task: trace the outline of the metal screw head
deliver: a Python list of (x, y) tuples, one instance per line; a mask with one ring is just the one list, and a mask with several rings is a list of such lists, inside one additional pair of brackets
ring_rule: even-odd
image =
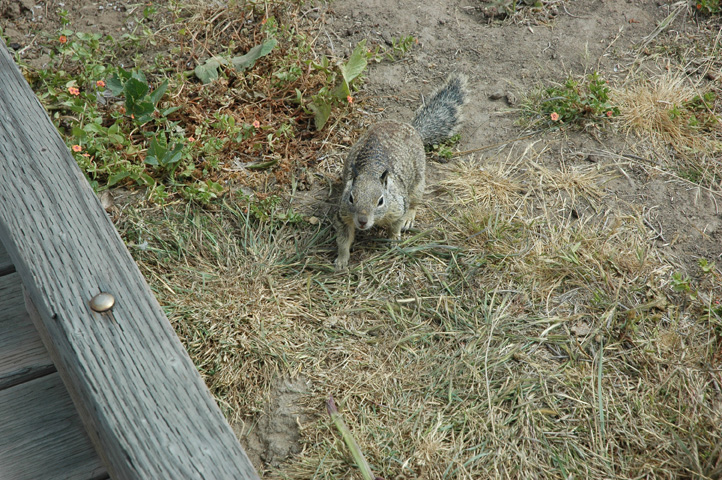
[(90, 308), (96, 312), (102, 313), (111, 310), (115, 303), (115, 299), (113, 295), (106, 293), (101, 292), (90, 300)]

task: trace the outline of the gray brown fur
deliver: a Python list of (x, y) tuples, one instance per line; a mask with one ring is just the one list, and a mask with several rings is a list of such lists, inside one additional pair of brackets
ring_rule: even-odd
[(399, 239), (401, 232), (413, 227), (417, 209), (422, 200), (425, 187), (425, 175), (426, 163), (424, 145), (434, 144), (452, 136), (458, 131), (462, 121), (461, 108), (467, 101), (468, 97), (465, 75), (454, 74), (416, 111), (416, 116), (411, 124), (394, 121), (385, 121), (372, 126), (351, 149), (344, 165), (343, 176), (344, 187), (335, 224), (337, 232), (338, 256), (335, 263), (337, 270), (347, 269), (350, 252), (350, 247), (354, 240), (356, 229), (367, 230), (376, 224), (386, 228), (389, 238)]

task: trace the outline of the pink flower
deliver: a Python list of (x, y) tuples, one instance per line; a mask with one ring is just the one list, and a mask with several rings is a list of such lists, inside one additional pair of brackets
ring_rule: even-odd
[(258, 129), (259, 127), (260, 129), (260, 122), (257, 120), (255, 120), (252, 124), (254, 128)]
[(74, 152), (80, 152), (82, 151), (82, 147), (81, 146), (76, 144), (71, 147)]
[(77, 96), (80, 94), (80, 90), (76, 87), (70, 87), (69, 86), (68, 91), (71, 95)]
[(559, 114), (555, 112), (552, 112), (550, 115), (551, 120), (555, 122), (559, 120)]
[(95, 82), (97, 87), (104, 88), (106, 85), (104, 81), (103, 80), (99, 80)]
[(611, 111), (607, 111), (606, 114), (607, 117), (612, 117), (613, 115), (613, 111), (609, 110)]
[(348, 95), (347, 98), (347, 102), (350, 104), (354, 103), (353, 102), (353, 97), (350, 95)]

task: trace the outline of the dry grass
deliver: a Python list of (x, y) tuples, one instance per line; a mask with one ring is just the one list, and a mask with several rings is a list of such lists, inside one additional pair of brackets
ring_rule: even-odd
[[(151, 243), (145, 251), (134, 251), (202, 374), (231, 419), (248, 423), (261, 412), (274, 377), (301, 374), (313, 385), (303, 402), (314, 420), (302, 428), (304, 452), (268, 474), (268, 478), (356, 478), (343, 444), (322, 410), (326, 396), (333, 394), (376, 473), (388, 478), (676, 478), (701, 474), (711, 478), (720, 465), (718, 426), (722, 420), (719, 361), (722, 320), (695, 303), (683, 303), (668, 283), (674, 268), (654, 246), (639, 217), (605, 209), (596, 167), (547, 167), (547, 152), (530, 145), (481, 169), (472, 158), (448, 165), (422, 219), (424, 228), (391, 245), (362, 238), (353, 255), (350, 276), (332, 273), (333, 237), (327, 226), (254, 220), (232, 197), (219, 213), (167, 210), (126, 217), (124, 237)], [(707, 298), (719, 298), (719, 286), (708, 284)]]
[(717, 104), (716, 99), (708, 102), (702, 100), (705, 94), (712, 91), (708, 88), (703, 90), (690, 82), (689, 78), (680, 74), (666, 74), (649, 79), (635, 79), (614, 92), (613, 96), (622, 113), (621, 120), (626, 128), (642, 135), (647, 134), (653, 135), (659, 140), (681, 152), (701, 152), (713, 154), (722, 150), (722, 123), (713, 115)]
[[(722, 58), (719, 54), (720, 29), (716, 20), (712, 19), (706, 22), (699, 21), (695, 30), (688, 28), (685, 34), (678, 32), (665, 36), (654, 37), (654, 43), (645, 42), (626, 80), (610, 92), (611, 101), (619, 106), (621, 114), (619, 123), (626, 132), (642, 139), (644, 144), (641, 150), (656, 164), (660, 164), (669, 171), (715, 191), (720, 191), (722, 176), (722, 91), (718, 78), (722, 70)], [(686, 18), (683, 12), (689, 15), (688, 4), (678, 1), (672, 17)]]
[[(440, 178), (419, 217), (420, 227), (397, 243), (361, 235), (354, 247), (349, 274), (333, 273), (334, 239), (328, 220), (289, 223), (281, 207), (272, 208), (267, 217), (255, 216), (248, 199), (228, 195), (216, 212), (188, 206), (127, 208), (117, 224), (202, 375), (231, 421), (251, 426), (263, 412), (277, 377), (302, 376), (311, 383), (299, 407), (312, 419), (301, 426), (303, 452), (264, 472), (265, 479), (359, 479), (348, 452), (325, 412), (324, 399), (332, 395), (376, 473), (388, 479), (575, 478), (719, 478), (722, 473), (722, 321), (718, 302), (722, 300), (722, 274), (717, 266), (685, 288), (671, 276), (679, 268), (657, 247), (641, 207), (612, 199), (602, 185), (616, 174), (615, 166), (559, 161), (546, 139), (483, 160), (468, 157), (437, 168)], [(664, 90), (684, 86), (667, 79), (639, 84), (650, 92), (648, 104), (627, 104), (629, 109), (659, 116), (658, 122), (634, 123), (632, 112), (624, 119), (632, 130), (653, 125), (662, 142), (691, 141), (690, 134), (666, 123), (661, 101)], [(706, 144), (688, 143), (684, 149), (703, 150)]]

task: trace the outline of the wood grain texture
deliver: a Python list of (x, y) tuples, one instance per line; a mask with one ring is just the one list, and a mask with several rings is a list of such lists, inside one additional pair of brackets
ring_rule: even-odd
[(55, 373), (0, 391), (0, 477), (4, 480), (72, 480), (107, 479), (107, 473), (88, 436), (58, 373)]
[(14, 272), (15, 270), (14, 266), (2, 242), (0, 242), (0, 277)]
[[(250, 479), (259, 478), (188, 356), (140, 272), (60, 136), (0, 41), (0, 171), (0, 236), (26, 288), (31, 305), (28, 310), (78, 410), (93, 443), (113, 479)], [(117, 301), (112, 313), (98, 314), (89, 309), (89, 300), (101, 291), (113, 294)], [(38, 309), (35, 317), (32, 303)]]
[(19, 273), (13, 273), (8, 275), (0, 276), (0, 390), (54, 372), (55, 368), (44, 346), (38, 333), (26, 311), (24, 297)]

